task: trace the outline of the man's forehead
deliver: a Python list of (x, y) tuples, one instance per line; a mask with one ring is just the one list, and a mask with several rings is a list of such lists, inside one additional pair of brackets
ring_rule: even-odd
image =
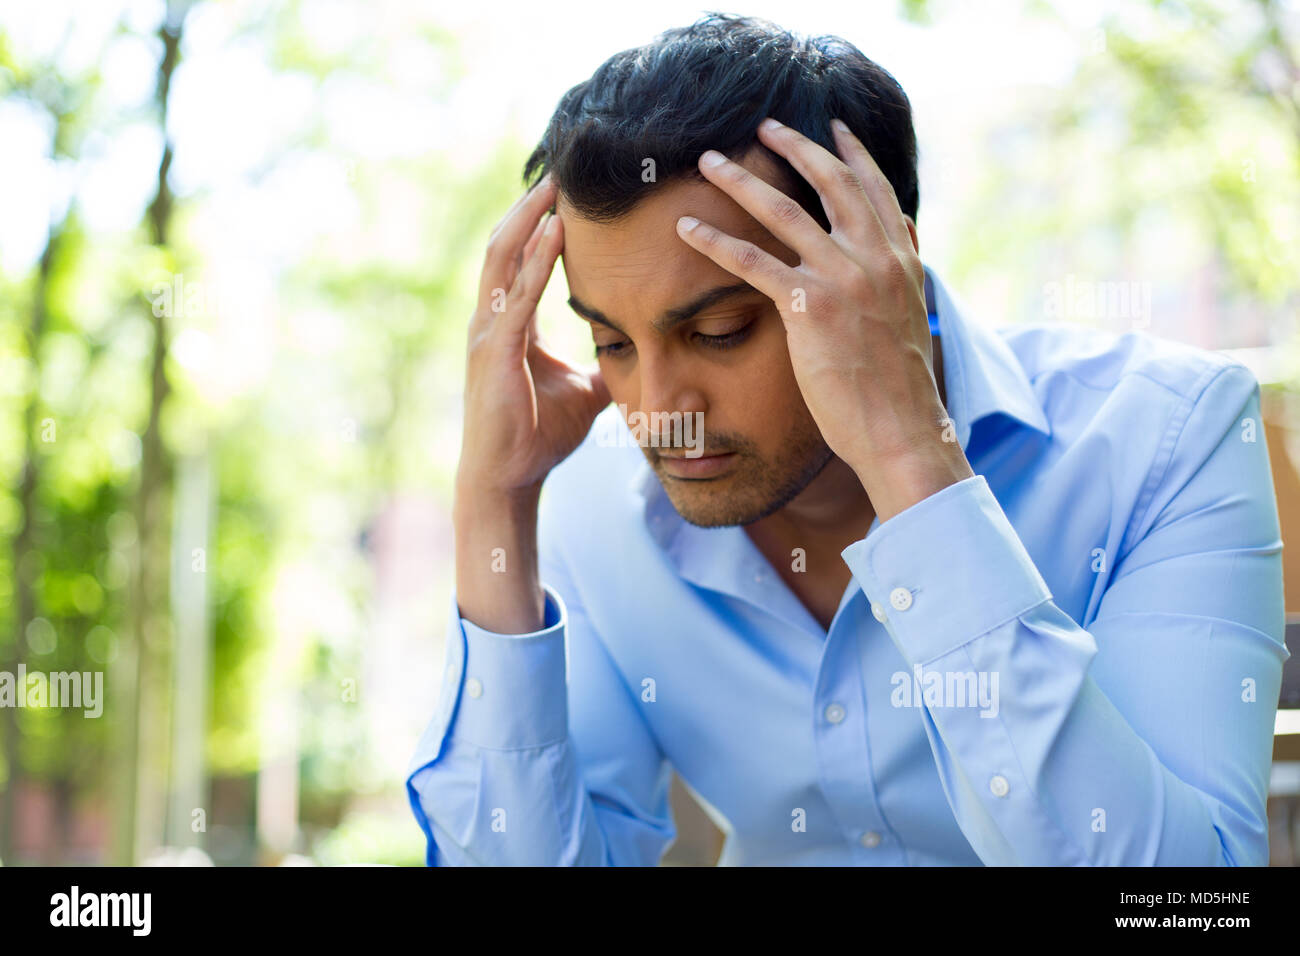
[[(737, 237), (757, 242), (769, 237), (767, 230), (725, 192), (707, 180), (682, 177), (652, 191), (623, 217), (610, 223), (594, 223), (577, 214), (562, 190), (556, 197), (556, 212), (564, 221), (567, 235), (574, 232), (579, 243), (589, 235), (594, 238), (598, 235), (606, 242), (613, 237), (634, 247), (638, 240), (664, 241), (663, 226), (676, 244), (682, 241), (676, 238), (675, 222), (682, 215), (695, 215)], [(772, 153), (757, 142), (748, 151), (735, 160), (766, 182), (783, 191), (788, 188), (788, 177), (783, 174)]]
[[(684, 177), (661, 185), (623, 217), (611, 224), (594, 223), (576, 214), (560, 192), (556, 208), (565, 224), (563, 262), (572, 307), (580, 316), (627, 333), (644, 321), (664, 332), (706, 307), (723, 307), (739, 296), (762, 296), (741, 279), (686, 243), (675, 230), (678, 217), (690, 214), (738, 239), (750, 241), (792, 265), (799, 257), (786, 248), (743, 207), (710, 181)], [(757, 144), (738, 159), (752, 173), (783, 191), (781, 170), (766, 147)]]

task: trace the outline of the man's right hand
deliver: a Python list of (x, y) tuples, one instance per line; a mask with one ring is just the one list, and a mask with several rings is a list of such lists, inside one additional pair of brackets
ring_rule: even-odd
[(563, 226), (555, 215), (543, 215), (554, 201), (555, 187), (549, 174), (515, 204), (494, 230), (489, 242), (479, 286), (478, 304), (469, 326), (462, 449), (456, 480), (455, 508), (457, 597), (461, 615), (482, 628), (501, 633), (527, 633), (541, 628), (544, 607), (537, 566), (537, 509), (541, 486), (548, 473), (584, 440), (596, 415), (612, 400), (598, 371), (580, 372), (547, 351), (538, 336), (536, 308), (563, 245)]
[(538, 338), (536, 308), (563, 245), (563, 226), (557, 216), (544, 212), (553, 204), (555, 187), (549, 173), (508, 212), (491, 235), (480, 280), (478, 306), (470, 322), (465, 392), (464, 432), (458, 481), (486, 491), (512, 495), (540, 488), (548, 472), (581, 444), (597, 414), (611, 401), (599, 371), (580, 372), (548, 352)]

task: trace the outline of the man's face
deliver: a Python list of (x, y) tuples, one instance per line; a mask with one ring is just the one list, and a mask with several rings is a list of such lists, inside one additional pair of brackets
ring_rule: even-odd
[[(689, 214), (738, 238), (749, 240), (788, 264), (797, 265), (800, 258), (712, 183), (679, 181), (654, 191), (617, 224), (598, 224), (580, 219), (560, 194), (556, 208), (564, 226), (563, 261), (573, 307), (589, 322), (602, 374), (615, 404), (624, 408), (634, 434), (650, 432), (649, 440), (638, 442), (678, 512), (689, 522), (704, 527), (749, 524), (779, 510), (810, 483), (833, 456), (814, 422), (797, 385), (790, 361), (782, 319), (773, 301), (682, 241), (675, 230), (678, 217)], [(772, 156), (758, 146), (739, 162), (771, 185), (784, 188)], [(665, 329), (664, 320), (715, 289), (742, 286)], [(670, 414), (702, 423), (702, 433), (693, 435), (668, 427)], [(616, 327), (602, 324), (597, 313)]]

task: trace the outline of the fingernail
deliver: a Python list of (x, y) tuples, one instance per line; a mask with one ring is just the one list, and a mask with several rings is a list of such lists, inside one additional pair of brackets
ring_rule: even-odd
[(679, 231), (684, 232), (688, 232), (695, 228), (699, 222), (696, 218), (689, 216), (679, 217), (678, 224)]
[(845, 123), (839, 119), (837, 118), (831, 120), (831, 125), (838, 131), (842, 133), (850, 133), (849, 129)]
[(544, 234), (549, 235), (554, 233), (557, 218), (554, 214), (548, 213), (548, 220), (544, 228)]
[(770, 131), (779, 129), (783, 127), (782, 123), (771, 117), (769, 117), (764, 119), (760, 125), (764, 128)]
[(700, 166), (710, 167), (718, 165), (726, 161), (726, 157), (718, 151), (712, 150), (707, 150), (701, 155), (700, 162)]

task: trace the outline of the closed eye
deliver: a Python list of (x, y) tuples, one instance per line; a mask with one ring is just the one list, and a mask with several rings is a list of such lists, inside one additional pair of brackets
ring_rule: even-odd
[[(721, 335), (709, 335), (697, 332), (691, 337), (701, 345), (707, 348), (720, 350), (735, 347), (749, 337), (753, 330), (756, 323), (752, 321), (740, 329)], [(605, 345), (599, 345), (595, 347), (595, 355), (598, 359), (602, 355), (613, 357), (618, 357), (626, 355), (630, 349), (630, 342), (618, 342)]]
[(735, 346), (748, 337), (756, 323), (752, 321), (740, 329), (721, 335), (708, 335), (701, 333), (695, 333), (695, 339), (708, 348), (723, 349)]

